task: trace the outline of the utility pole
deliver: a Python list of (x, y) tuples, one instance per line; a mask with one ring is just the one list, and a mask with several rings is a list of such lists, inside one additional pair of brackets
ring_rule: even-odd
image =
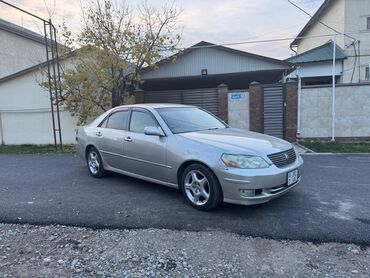
[(334, 35), (333, 38), (333, 57), (332, 76), (332, 136), (331, 141), (335, 142), (335, 111), (336, 91), (335, 81), (336, 77), (335, 73), (336, 65), (336, 35)]

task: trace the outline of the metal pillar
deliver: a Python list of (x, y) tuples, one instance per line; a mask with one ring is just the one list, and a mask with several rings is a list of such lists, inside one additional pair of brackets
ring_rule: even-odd
[(336, 96), (335, 77), (336, 58), (336, 37), (334, 34), (333, 39), (333, 56), (332, 75), (332, 136), (331, 141), (335, 141), (335, 117), (336, 113), (335, 106)]

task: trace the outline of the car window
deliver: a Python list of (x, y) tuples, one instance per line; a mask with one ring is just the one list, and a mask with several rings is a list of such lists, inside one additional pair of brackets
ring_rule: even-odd
[(181, 133), (199, 131), (203, 130), (220, 129), (226, 128), (227, 126), (213, 115), (201, 109), (194, 107), (187, 107), (185, 108), (158, 108), (157, 110), (160, 115), (166, 123), (173, 133)]
[[(111, 114), (107, 120), (107, 122), (106, 127), (109, 128), (114, 129), (125, 130), (126, 128), (127, 120), (129, 113), (128, 109), (123, 111), (119, 111), (112, 114)], [(102, 127), (104, 127), (103, 124)]]
[(142, 133), (144, 133), (144, 128), (150, 126), (159, 126), (155, 119), (147, 112), (141, 111), (133, 111), (131, 116), (130, 127), (130, 131)]

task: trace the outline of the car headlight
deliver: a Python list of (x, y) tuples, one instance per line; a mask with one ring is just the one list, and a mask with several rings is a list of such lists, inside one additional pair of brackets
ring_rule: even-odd
[(234, 168), (251, 169), (267, 168), (270, 166), (269, 165), (263, 158), (258, 156), (244, 155), (223, 154), (221, 158), (224, 163), (226, 166)]

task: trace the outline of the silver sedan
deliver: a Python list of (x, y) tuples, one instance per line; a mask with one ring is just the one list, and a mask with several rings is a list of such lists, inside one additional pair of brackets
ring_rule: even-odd
[(192, 206), (201, 210), (210, 210), (216, 208), (223, 202), (246, 205), (263, 203), (287, 193), (300, 182), (302, 170), (303, 160), (290, 143), (280, 139), (262, 134), (232, 128), (219, 119), (203, 109), (193, 106), (170, 104), (142, 104), (116, 107), (101, 115), (90, 124), (79, 128), (76, 135), (77, 145), (77, 154), (86, 161), (90, 174), (97, 178), (103, 177), (107, 170), (160, 184), (180, 189), (187, 202)]

